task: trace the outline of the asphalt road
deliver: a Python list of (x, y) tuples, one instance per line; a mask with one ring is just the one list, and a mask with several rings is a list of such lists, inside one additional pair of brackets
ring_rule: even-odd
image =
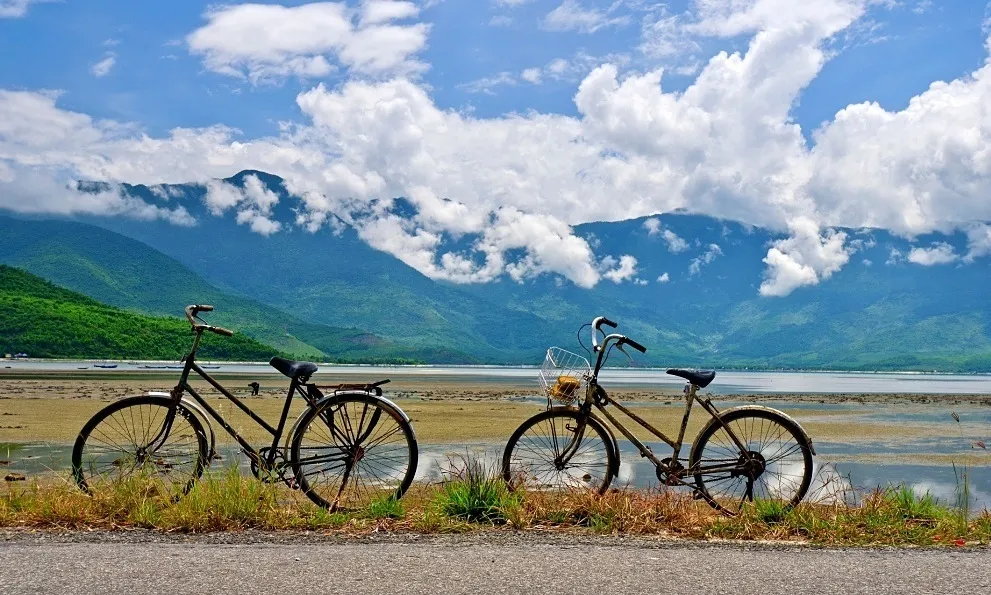
[(821, 549), (791, 546), (733, 545), (598, 538), (535, 536), (398, 537), (381, 540), (346, 540), (299, 536), (242, 536), (198, 539), (114, 535), (21, 536), (0, 535), (0, 593), (253, 593), (433, 594), (438, 593), (638, 593), (746, 594), (867, 593), (881, 595), (897, 593), (991, 594), (991, 549), (958, 550)]

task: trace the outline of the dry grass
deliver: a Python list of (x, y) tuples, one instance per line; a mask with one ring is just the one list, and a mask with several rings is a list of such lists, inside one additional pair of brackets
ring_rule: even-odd
[(343, 513), (328, 513), (282, 485), (265, 484), (232, 471), (221, 475), (204, 477), (188, 495), (174, 504), (162, 501), (141, 479), (118, 485), (115, 489), (88, 497), (67, 482), (10, 487), (0, 498), (0, 526), (58, 530), (143, 528), (194, 533), (251, 529), (272, 530), (311, 530), (341, 534), (362, 534), (374, 531), (432, 533), (492, 531), (542, 531), (664, 536), (700, 539), (779, 540), (835, 545), (953, 546), (991, 543), (991, 513), (968, 520), (958, 512), (912, 494), (910, 490), (879, 490), (869, 495), (859, 507), (805, 504), (788, 511), (772, 502), (756, 503), (734, 518), (723, 517), (702, 502), (670, 491), (613, 490), (602, 496), (590, 493), (548, 494), (493, 490), (484, 515), (470, 516), (452, 504), (452, 494), (473, 489), (468, 483), (483, 477), (460, 479), (434, 486), (417, 485), (400, 500), (377, 502), (365, 509)]

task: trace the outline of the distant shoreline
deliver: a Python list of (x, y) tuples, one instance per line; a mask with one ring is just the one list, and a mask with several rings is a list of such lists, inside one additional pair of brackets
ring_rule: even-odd
[[(703, 369), (726, 373), (835, 374), (933, 376), (968, 376), (991, 377), (991, 372), (949, 372), (945, 371), (900, 369), (896, 370), (870, 370), (835, 368), (826, 369), (822, 368), (768, 368), (693, 366), (634, 366), (607, 366), (602, 369), (613, 371), (634, 371), (663, 372), (672, 367), (686, 367), (690, 369)], [(315, 362), (318, 366), (341, 368), (373, 368), (421, 369), (514, 370), (512, 369), (540, 370), (540, 364), (399, 364), (377, 363), (340, 363), (323, 361)], [(148, 360), (128, 358), (120, 359), (31, 358), (0, 358), (0, 365), (8, 366), (13, 363), (90, 365), (103, 364), (134, 364), (140, 366), (181, 366), (177, 360)], [(255, 366), (268, 366), (268, 361), (197, 360), (199, 365)]]

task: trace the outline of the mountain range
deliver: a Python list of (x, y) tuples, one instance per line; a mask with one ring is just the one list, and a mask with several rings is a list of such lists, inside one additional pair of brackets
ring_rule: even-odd
[[(597, 314), (617, 320), (620, 330), (648, 347), (647, 355), (636, 354), (636, 365), (793, 369), (991, 371), (989, 259), (922, 267), (903, 258), (914, 246), (944, 243), (963, 253), (967, 240), (962, 234), (933, 234), (910, 241), (881, 230), (842, 230), (858, 246), (847, 265), (814, 287), (802, 287), (784, 297), (765, 297), (759, 294), (768, 249), (782, 234), (711, 217), (674, 213), (623, 221), (578, 224), (574, 232), (596, 247), (596, 253), (637, 258), (636, 276), (617, 283), (604, 279), (589, 290), (547, 274), (517, 282), (504, 276), (489, 283), (461, 284), (428, 278), (393, 255), (371, 248), (352, 227), (310, 233), (296, 226), (290, 199), (279, 178), (260, 172), (242, 172), (224, 181), (241, 188), (252, 175), (281, 198), (271, 215), (283, 230), (267, 236), (255, 233), (231, 216), (212, 216), (203, 204), (204, 186), (189, 183), (156, 188), (124, 185), (125, 192), (153, 204), (181, 205), (198, 221), (195, 226), (180, 226), (161, 220), (87, 216), (74, 218), (0, 217), (0, 262), (16, 266), (108, 304), (142, 313), (178, 315), (186, 303), (215, 302), (215, 320), (290, 354), (335, 361), (411, 361), (435, 363), (538, 364), (550, 344), (580, 351), (574, 333)], [(394, 209), (414, 209), (411, 204), (397, 199)]]

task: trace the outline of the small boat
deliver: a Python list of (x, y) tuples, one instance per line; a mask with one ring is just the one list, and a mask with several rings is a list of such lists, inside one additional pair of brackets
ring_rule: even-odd
[(85, 370), (90, 369), (86, 366), (81, 366), (83, 367), (77, 367), (78, 370)]
[(113, 369), (118, 367), (118, 364), (94, 364), (93, 367), (100, 368), (109, 369)]
[(208, 365), (204, 365), (199, 367), (206, 369), (218, 369), (222, 366), (216, 365), (211, 365), (213, 366)]
[(167, 369), (168, 367), (169, 366), (161, 365), (142, 365), (138, 368), (145, 369)]

